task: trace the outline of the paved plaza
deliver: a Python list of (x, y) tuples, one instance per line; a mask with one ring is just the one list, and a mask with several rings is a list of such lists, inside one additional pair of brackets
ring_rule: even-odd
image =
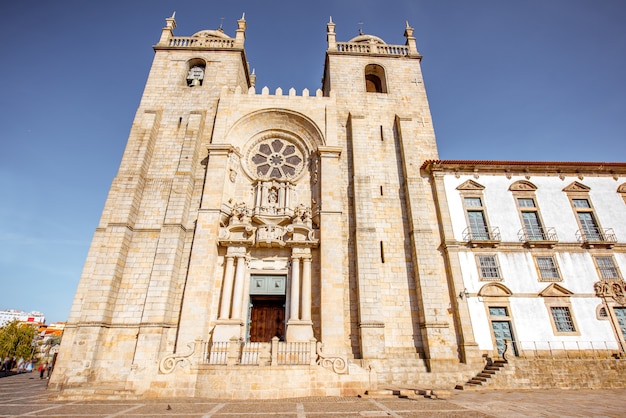
[(0, 417), (36, 416), (55, 417), (224, 417), (239, 418), (278, 417), (282, 418), (329, 417), (335, 418), (346, 417), (622, 417), (626, 416), (626, 389), (594, 390), (477, 391), (452, 391), (448, 399), (381, 397), (360, 397), (303, 398), (259, 401), (230, 401), (210, 399), (115, 401), (51, 401), (47, 399), (46, 380), (40, 380), (37, 373), (7, 376), (0, 378)]

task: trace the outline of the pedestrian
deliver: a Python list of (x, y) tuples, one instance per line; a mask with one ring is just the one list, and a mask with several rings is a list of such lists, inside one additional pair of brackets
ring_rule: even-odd
[(38, 370), (40, 373), (40, 379), (43, 379), (44, 377), (44, 375), (47, 370), (48, 366), (48, 362), (47, 361), (41, 365), (40, 366)]
[(9, 371), (9, 364), (11, 360), (9, 356), (6, 356), (3, 361), (1, 366), (0, 371)]
[(54, 362), (50, 362), (47, 367), (46, 378), (47, 379), (49, 379), (52, 372), (52, 369)]

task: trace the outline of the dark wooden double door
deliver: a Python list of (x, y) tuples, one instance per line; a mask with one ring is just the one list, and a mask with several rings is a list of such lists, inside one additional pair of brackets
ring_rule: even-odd
[(249, 329), (249, 342), (270, 342), (272, 338), (276, 336), (281, 340), (284, 340), (285, 325), (285, 296), (251, 296), (251, 305)]

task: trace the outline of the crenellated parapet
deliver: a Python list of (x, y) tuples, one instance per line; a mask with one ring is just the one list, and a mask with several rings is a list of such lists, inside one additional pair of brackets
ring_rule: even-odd
[[(305, 98), (310, 97), (315, 97), (319, 98), (324, 97), (321, 89), (317, 89), (314, 96), (311, 96), (310, 89), (304, 88), (299, 96), (294, 88), (290, 88), (287, 92), (287, 94), (285, 94), (283, 89), (279, 87), (274, 92), (274, 94), (271, 94), (269, 88), (266, 86), (262, 88), (260, 92), (257, 92), (255, 85), (250, 87), (245, 92), (241, 87), (237, 86), (234, 91), (234, 94), (237, 95), (247, 94), (249, 96), (254, 96), (258, 95), (265, 96), (272, 96), (279, 97), (283, 96), (292, 97), (301, 97)], [(224, 86), (224, 94), (228, 94), (228, 88)]]

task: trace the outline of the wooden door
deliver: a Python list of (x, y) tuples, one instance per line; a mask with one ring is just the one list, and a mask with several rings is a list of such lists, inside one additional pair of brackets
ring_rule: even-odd
[(284, 319), (285, 315), (284, 302), (284, 298), (278, 299), (253, 299), (250, 317), (250, 342), (270, 342), (273, 337), (277, 336), (280, 340), (284, 340)]

